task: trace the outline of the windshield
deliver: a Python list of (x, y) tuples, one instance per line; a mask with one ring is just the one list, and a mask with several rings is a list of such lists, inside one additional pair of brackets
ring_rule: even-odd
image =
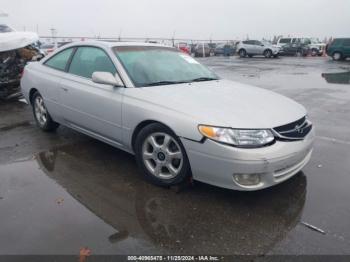
[(280, 39), (279, 43), (290, 43), (291, 39), (289, 38), (284, 38)]
[(114, 51), (124, 67), (135, 86), (139, 87), (172, 84), (193, 82), (196, 81), (209, 81), (219, 79), (216, 75), (204, 66), (199, 63), (189, 55), (180, 52), (175, 49), (166, 47), (138, 46), (120, 46), (114, 47)]

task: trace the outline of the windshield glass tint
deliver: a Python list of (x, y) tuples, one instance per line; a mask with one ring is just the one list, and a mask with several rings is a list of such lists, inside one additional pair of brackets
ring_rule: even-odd
[(280, 39), (280, 41), (278, 42), (283, 43), (290, 43), (291, 39), (289, 38), (285, 38), (283, 39), (284, 38)]
[(180, 52), (173, 48), (145, 46), (120, 46), (114, 48), (114, 50), (134, 84), (137, 87), (177, 83), (194, 81), (199, 79), (203, 81), (211, 80), (219, 78), (215, 74), (188, 55)]

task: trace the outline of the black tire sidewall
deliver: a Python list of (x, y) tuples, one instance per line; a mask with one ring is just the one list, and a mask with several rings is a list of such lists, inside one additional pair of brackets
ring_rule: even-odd
[[(163, 125), (158, 123), (154, 123), (147, 126), (143, 128), (137, 136), (135, 143), (135, 155), (138, 166), (144, 178), (148, 181), (158, 186), (169, 186), (178, 184), (186, 180), (191, 174), (190, 165), (185, 149), (182, 144), (180, 140), (172, 130), (167, 127)], [(157, 133), (158, 132), (162, 132), (167, 134), (171, 136), (179, 145), (181, 149), (183, 156), (183, 161), (182, 168), (179, 174), (175, 178), (169, 179), (161, 179), (156, 177), (149, 172), (143, 161), (142, 154), (142, 150), (143, 144), (146, 138), (153, 133)]]
[(242, 58), (246, 57), (247, 54), (245, 50), (244, 49), (240, 49), (242, 50), (239, 50), (239, 56)]

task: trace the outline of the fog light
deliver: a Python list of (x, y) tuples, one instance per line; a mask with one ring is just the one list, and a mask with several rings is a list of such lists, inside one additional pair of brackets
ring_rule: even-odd
[(239, 184), (243, 186), (252, 186), (256, 185), (260, 183), (260, 174), (234, 174), (234, 180)]

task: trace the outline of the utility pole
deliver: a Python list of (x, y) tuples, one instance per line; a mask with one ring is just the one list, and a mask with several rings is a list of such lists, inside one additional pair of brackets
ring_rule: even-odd
[(175, 46), (175, 38), (174, 40), (176, 31), (175, 29), (173, 32), (172, 39), (172, 43), (174, 48)]
[(122, 29), (120, 29), (118, 39), (119, 42), (121, 42), (121, 39)]
[(57, 41), (56, 37), (57, 31), (53, 26), (50, 30), (51, 32), (52, 40), (54, 44), (55, 48), (57, 48)]

